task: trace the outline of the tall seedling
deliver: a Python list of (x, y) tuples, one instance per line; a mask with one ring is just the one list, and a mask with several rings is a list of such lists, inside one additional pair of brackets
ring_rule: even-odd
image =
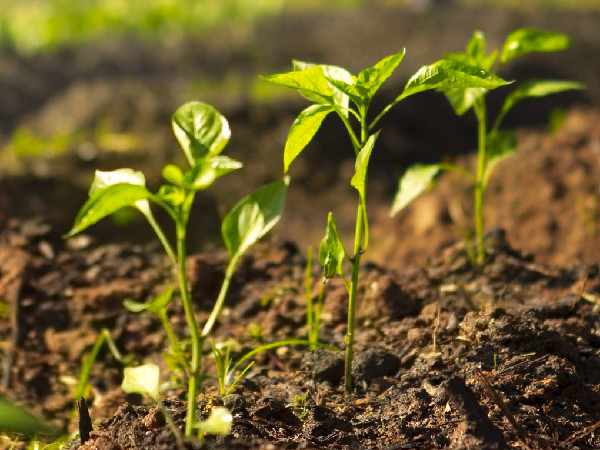
[[(584, 85), (572, 81), (558, 80), (531, 80), (517, 86), (506, 98), (500, 111), (489, 129), (486, 102), (486, 94), (495, 87), (455, 87), (438, 89), (445, 94), (457, 115), (461, 115), (473, 108), (478, 124), (478, 154), (477, 167), (474, 174), (451, 164), (416, 165), (408, 169), (399, 184), (399, 188), (391, 209), (392, 216), (400, 211), (426, 188), (440, 170), (454, 170), (466, 176), (474, 186), (474, 225), (476, 246), (474, 250), (469, 246), (472, 262), (479, 265), (483, 264), (485, 258), (483, 204), (483, 197), (493, 169), (498, 162), (516, 153), (516, 136), (514, 131), (501, 131), (500, 126), (507, 113), (521, 100), (528, 98), (539, 97), (574, 89), (582, 89)], [(444, 57), (448, 60), (470, 65), (495, 75), (508, 62), (519, 56), (534, 52), (552, 52), (562, 50), (569, 46), (569, 39), (565, 35), (546, 31), (530, 29), (517, 29), (508, 35), (501, 49), (486, 54), (485, 35), (480, 31), (475, 31), (464, 52), (448, 54)]]
[[(144, 215), (156, 233), (168, 256), (176, 268), (179, 291), (185, 313), (191, 345), (191, 357), (185, 355), (181, 341), (175, 334), (168, 320), (166, 309), (171, 298), (172, 290), (168, 289), (154, 300), (144, 304), (128, 301), (124, 305), (134, 312), (148, 310), (158, 315), (166, 330), (176, 362), (188, 378), (188, 391), (185, 435), (190, 436), (194, 429), (196, 399), (201, 379), (201, 358), (204, 340), (211, 332), (222, 310), (227, 292), (237, 263), (245, 251), (274, 227), (282, 214), (288, 183), (287, 177), (262, 187), (236, 204), (223, 220), (221, 231), (223, 240), (229, 252), (229, 260), (222, 285), (211, 314), (202, 331), (197, 323), (186, 273), (187, 230), (190, 213), (196, 193), (209, 187), (218, 178), (243, 166), (239, 162), (220, 154), (230, 139), (230, 130), (227, 120), (212, 106), (199, 102), (191, 102), (183, 105), (173, 115), (172, 122), (174, 133), (186, 157), (189, 167), (185, 171), (173, 164), (166, 165), (161, 172), (167, 183), (160, 187), (157, 193), (152, 193), (146, 188), (144, 174), (128, 168), (107, 172), (97, 172), (89, 192), (89, 198), (78, 213), (73, 226), (66, 237), (73, 236), (107, 216), (124, 207), (132, 206)], [(155, 219), (150, 207), (150, 201), (164, 209), (175, 224), (175, 246), (172, 245)]]
[[(348, 393), (352, 388), (351, 373), (354, 337), (354, 322), (360, 261), (367, 249), (369, 236), (366, 209), (367, 170), (371, 154), (375, 146), (379, 132), (375, 128), (383, 116), (397, 103), (408, 96), (431, 89), (468, 88), (491, 89), (506, 83), (499, 78), (483, 70), (455, 61), (442, 61), (423, 67), (409, 80), (401, 94), (373, 119), (369, 119), (369, 108), (372, 99), (382, 85), (393, 73), (405, 54), (404, 50), (383, 59), (373, 66), (362, 71), (356, 76), (351, 75), (345, 68), (329, 65), (320, 65), (297, 61), (293, 63), (295, 71), (262, 77), (265, 81), (295, 89), (312, 103), (298, 115), (292, 125), (284, 149), (284, 173), (288, 171), (290, 165), (312, 139), (327, 115), (334, 113), (339, 117), (347, 131), (355, 157), (355, 172), (349, 183), (358, 191), (358, 202), (355, 227), (354, 243), (350, 253), (343, 246), (331, 214), (328, 223), (328, 234), (321, 245), (319, 255), (327, 276), (342, 275), (349, 295), (348, 327), (346, 337), (345, 388)], [(351, 264), (350, 281), (345, 278), (342, 266), (344, 259)]]

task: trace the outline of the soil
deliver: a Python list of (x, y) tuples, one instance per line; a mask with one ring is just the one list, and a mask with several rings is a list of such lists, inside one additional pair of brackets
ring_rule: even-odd
[[(26, 126), (41, 136), (53, 137), (59, 128), (74, 138), (63, 153), (16, 159), (4, 152), (0, 196), (0, 297), (7, 308), (0, 327), (2, 363), (0, 393), (38, 413), (65, 434), (77, 433), (73, 394), (81, 364), (102, 329), (109, 330), (119, 350), (137, 362), (154, 361), (167, 373), (162, 353), (168, 345), (159, 321), (149, 314), (132, 314), (122, 307), (123, 299), (147, 300), (173, 282), (169, 263), (142, 220), (120, 227), (106, 219), (86, 235), (62, 240), (84, 198), (93, 170), (128, 166), (145, 171), (150, 186), (157, 186), (163, 163), (180, 158), (169, 128), (169, 117), (178, 105), (196, 95), (216, 105), (230, 120), (233, 134), (227, 154), (245, 162), (244, 175), (224, 179), (198, 201), (188, 267), (199, 321), (205, 320), (217, 293), (227, 257), (218, 243), (219, 218), (237, 199), (281, 174), (281, 148), (293, 117), (304, 105), (292, 96), (263, 101), (235, 90), (215, 94), (197, 84), (222, 87), (229, 74), (251, 91), (256, 74), (287, 70), (291, 58), (333, 62), (357, 71), (406, 44), (408, 55), (382, 95), (381, 104), (393, 97), (411, 73), (449, 51), (462, 49), (475, 27), (484, 29), (492, 46), (517, 26), (531, 26), (567, 32), (577, 45), (557, 55), (537, 55), (509, 67), (505, 78), (554, 77), (586, 82), (587, 91), (528, 102), (506, 122), (519, 130), (519, 154), (499, 165), (486, 194), (487, 260), (480, 268), (470, 265), (461, 231), (469, 229), (471, 192), (463, 180), (448, 174), (394, 220), (387, 215), (399, 174), (411, 163), (450, 160), (466, 166), (474, 165), (474, 118), (454, 118), (441, 95), (423, 95), (400, 104), (384, 122), (381, 143), (369, 173), (371, 242), (361, 272), (352, 396), (343, 396), (343, 352), (297, 346), (257, 354), (255, 364), (229, 396), (220, 398), (214, 378), (204, 383), (197, 415), (204, 418), (216, 404), (228, 406), (234, 418), (230, 437), (185, 441), (184, 448), (239, 449), (470, 449), (491, 448), (600, 449), (600, 204), (600, 106), (599, 13), (464, 8), (447, 1), (419, 11), (382, 5), (317, 14), (291, 13), (260, 22), (248, 30), (228, 31), (204, 40), (187, 39), (179, 44), (112, 40), (26, 57), (3, 48), (0, 78), (0, 136), (6, 146), (15, 129)], [(243, 258), (215, 333), (215, 342), (233, 339), (235, 359), (260, 344), (247, 331), (258, 324), (268, 342), (306, 336), (305, 266), (307, 245), (317, 246), (324, 232), (328, 210), (333, 210), (345, 241), (352, 233), (356, 198), (347, 180), (353, 168), (341, 127), (331, 120), (292, 168), (292, 183), (284, 217), (272, 235)], [(86, 399), (95, 428), (83, 446), (78, 438), (67, 444), (71, 449), (165, 449), (177, 446), (157, 407), (120, 389), (123, 365), (103, 348), (91, 371)], [(347, 303), (344, 285), (336, 278), (327, 285), (320, 339), (330, 345), (344, 349)], [(174, 388), (163, 399), (177, 425), (183, 426), (185, 390)], [(168, 309), (176, 333), (186, 333), (181, 303), (174, 300)], [(313, 296), (318, 293), (320, 269), (312, 266)], [(208, 353), (203, 362), (207, 375), (216, 373)], [(294, 405), (294, 397), (308, 393), (305, 406)]]

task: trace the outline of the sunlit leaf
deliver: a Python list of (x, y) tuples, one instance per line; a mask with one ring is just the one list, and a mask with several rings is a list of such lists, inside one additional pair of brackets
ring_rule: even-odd
[(510, 94), (506, 98), (499, 116), (504, 117), (509, 110), (520, 100), (528, 98), (541, 97), (570, 90), (584, 89), (585, 85), (577, 82), (565, 80), (531, 80), (521, 84)]
[(220, 406), (214, 406), (211, 410), (209, 416), (206, 420), (198, 422), (194, 426), (205, 433), (213, 435), (226, 436), (230, 434), (233, 421), (233, 417), (230, 411), (226, 407)]
[(456, 88), (454, 89), (450, 89), (443, 91), (446, 97), (453, 108), (457, 115), (462, 115), (468, 111), (473, 106), (477, 99), (484, 95), (488, 91), (483, 88)]
[(351, 180), (351, 185), (357, 189), (362, 199), (364, 200), (365, 196), (367, 173), (368, 166), (370, 157), (379, 133), (379, 131), (369, 137), (366, 143), (357, 156), (355, 163), (355, 173)]
[(324, 278), (329, 279), (334, 277), (336, 273), (340, 275), (342, 274), (342, 265), (344, 257), (346, 253), (340, 238), (332, 213), (329, 212), (326, 233), (320, 244), (319, 251), (319, 257), (323, 270), (323, 274)]
[(523, 28), (511, 32), (507, 37), (503, 45), (500, 58), (501, 63), (505, 63), (521, 55), (533, 52), (550, 52), (562, 50), (568, 48), (570, 44), (569, 38), (563, 34), (549, 31)]
[(480, 68), (464, 64), (457, 61), (445, 60), (441, 60), (433, 64), (422, 67), (417, 73), (410, 78), (398, 100), (423, 91), (434, 89), (442, 90), (456, 88), (482, 88), (490, 90), (508, 84), (503, 79)]
[(121, 386), (124, 392), (129, 393), (136, 393), (148, 396), (156, 401), (160, 399), (160, 394), (159, 390), (160, 384), (160, 370), (157, 364), (152, 363), (148, 363), (137, 367), (129, 367), (124, 369), (124, 378)]
[[(129, 184), (141, 186), (145, 186), (145, 177), (143, 173), (129, 168), (123, 168), (110, 171), (102, 171), (96, 170), (95, 175), (89, 190), (88, 194), (90, 198), (102, 190), (110, 186), (117, 184)], [(126, 205), (129, 206), (134, 206), (141, 211), (144, 215), (148, 216), (152, 215), (149, 204), (147, 200), (141, 200), (132, 205)]]
[(284, 173), (288, 172), (289, 167), (292, 162), (301, 152), (311, 140), (320, 127), (322, 122), (327, 115), (334, 110), (332, 107), (327, 105), (313, 104), (308, 107), (299, 114), (292, 125), (285, 145), (284, 154)]
[(329, 104), (333, 103), (333, 92), (330, 84), (326, 79), (323, 67), (319, 66), (315, 66), (305, 70), (294, 71), (286, 73), (259, 77), (265, 81), (275, 84), (299, 90), (303, 96), (314, 102), (322, 104)]
[(439, 164), (429, 165), (423, 165), (417, 164), (408, 168), (399, 182), (399, 186), (391, 208), (390, 215), (394, 216), (408, 205), (426, 189), (440, 170)]
[(123, 183), (110, 186), (94, 193), (81, 208), (75, 220), (73, 227), (64, 237), (70, 237), (82, 231), (120, 209), (127, 206), (137, 206), (139, 201), (150, 199), (153, 195), (143, 186), (126, 183)]
[(159, 189), (158, 193), (155, 196), (167, 204), (175, 210), (176, 210), (183, 204), (186, 195), (184, 189), (177, 186), (171, 185), (162, 185)]
[(365, 90), (367, 99), (370, 100), (375, 94), (381, 86), (392, 74), (402, 60), (405, 54), (405, 48), (401, 52), (386, 57), (381, 60), (372, 67), (361, 71), (356, 78), (356, 84)]
[(173, 292), (173, 288), (169, 287), (164, 291), (160, 294), (149, 301), (144, 303), (135, 301), (131, 299), (125, 299), (123, 302), (124, 307), (131, 312), (138, 313), (146, 310), (157, 314), (165, 309), (168, 305), (172, 297)]
[(200, 102), (190, 102), (179, 107), (172, 117), (172, 125), (174, 133), (181, 147), (185, 154), (190, 166), (194, 166), (197, 161), (209, 155), (219, 155), (229, 140), (231, 135), (228, 122), (225, 117), (218, 112), (214, 107), (206, 103)]
[(280, 219), (284, 205), (290, 177), (286, 176), (281, 180), (265, 185), (236, 204), (223, 220), (221, 230), (223, 240), (232, 260), (236, 260), (251, 246), (271, 230)]
[(91, 198), (96, 193), (112, 185), (125, 183), (134, 185), (145, 186), (145, 177), (143, 173), (129, 168), (123, 168), (111, 171), (102, 171), (96, 170), (95, 175), (89, 190), (88, 194)]
[(183, 182), (183, 171), (177, 166), (173, 164), (168, 164), (162, 168), (162, 177), (167, 181), (172, 184), (176, 186), (181, 186)]
[[(351, 74), (345, 69), (339, 66), (320, 64), (318, 65), (310, 63), (294, 60), (293, 63), (294, 69), (302, 71), (316, 67), (321, 67), (324, 75), (329, 85), (332, 95), (333, 102), (344, 115), (348, 115), (347, 110), (349, 103), (348, 95), (342, 90), (330, 82), (334, 80), (350, 85), (354, 83)], [(318, 103), (324, 103), (318, 99), (312, 96), (310, 91), (306, 92), (303, 90), (299, 91), (305, 98)]]
[(475, 65), (479, 66), (482, 60), (485, 55), (486, 45), (484, 33), (480, 30), (476, 30), (472, 37), (467, 45), (466, 53), (468, 57), (471, 62), (471, 65)]
[(492, 172), (496, 165), (503, 160), (513, 155), (517, 152), (517, 141), (516, 132), (512, 131), (503, 131), (495, 133), (488, 142), (486, 167), (483, 179), (483, 186), (486, 187)]
[(241, 162), (226, 156), (220, 155), (203, 159), (197, 162), (189, 171), (185, 173), (182, 182), (182, 186), (190, 190), (202, 190), (212, 185), (214, 181), (218, 178), (235, 170), (239, 169), (243, 166)]

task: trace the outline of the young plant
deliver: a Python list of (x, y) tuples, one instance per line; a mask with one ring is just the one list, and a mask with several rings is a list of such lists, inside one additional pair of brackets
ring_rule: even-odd
[(122, 390), (127, 393), (137, 393), (141, 395), (146, 396), (153, 400), (159, 407), (178, 444), (178, 448), (182, 448), (182, 438), (181, 433), (173, 421), (162, 401), (160, 393), (161, 389), (160, 382), (160, 370), (157, 364), (152, 363), (148, 363), (143, 365), (135, 367), (128, 367), (124, 369), (124, 377), (122, 383)]
[[(391, 215), (394, 216), (423, 191), (440, 170), (454, 170), (464, 175), (474, 185), (474, 224), (476, 248), (468, 247), (472, 262), (479, 265), (483, 264), (485, 258), (483, 204), (483, 197), (493, 169), (498, 162), (516, 153), (516, 134), (512, 131), (500, 131), (500, 126), (507, 113), (520, 101), (527, 98), (540, 97), (569, 90), (584, 88), (581, 83), (562, 80), (532, 80), (519, 85), (506, 98), (492, 125), (488, 129), (488, 112), (486, 106), (486, 94), (496, 87), (455, 87), (438, 89), (445, 94), (457, 115), (461, 115), (473, 108), (478, 124), (478, 154), (477, 167), (474, 174), (451, 164), (416, 165), (408, 169), (400, 181), (398, 190), (391, 209)], [(534, 52), (552, 52), (562, 50), (569, 46), (568, 36), (554, 32), (531, 29), (517, 29), (507, 36), (501, 49), (486, 54), (485, 35), (480, 31), (475, 31), (464, 52), (445, 55), (447, 60), (469, 65), (495, 75), (508, 62), (519, 56)]]
[(232, 368), (231, 363), (231, 348), (232, 346), (230, 342), (226, 342), (219, 346), (211, 343), (213, 356), (215, 361), (215, 365), (217, 370), (217, 377), (219, 385), (219, 389), (221, 396), (229, 395), (236, 385), (249, 369), (253, 366), (254, 362), (252, 362), (245, 367), (234, 380), (233, 378), (237, 365)]
[[(183, 305), (190, 337), (191, 357), (184, 356), (181, 341), (175, 336), (166, 316), (166, 307), (171, 297), (169, 289), (148, 304), (125, 303), (131, 309), (140, 311), (147, 309), (157, 314), (164, 325), (174, 353), (186, 373), (188, 386), (185, 436), (193, 434), (197, 394), (201, 380), (201, 358), (205, 338), (210, 334), (222, 310), (227, 292), (237, 263), (248, 248), (272, 229), (278, 221), (283, 209), (288, 183), (287, 177), (262, 187), (236, 204), (223, 220), (221, 232), (229, 257), (221, 289), (208, 320), (201, 331), (197, 322), (186, 273), (187, 239), (187, 228), (191, 209), (196, 193), (209, 187), (218, 178), (241, 167), (241, 163), (220, 154), (230, 139), (230, 130), (227, 120), (213, 106), (200, 102), (191, 102), (183, 105), (173, 114), (172, 122), (174, 133), (186, 157), (189, 167), (185, 171), (173, 164), (166, 165), (162, 170), (162, 174), (167, 183), (161, 186), (156, 194), (146, 188), (144, 175), (131, 169), (121, 169), (110, 172), (97, 172), (89, 192), (89, 198), (78, 213), (73, 226), (65, 237), (73, 236), (107, 216), (131, 205), (142, 213), (156, 233), (166, 252), (176, 269), (179, 292)], [(155, 219), (150, 207), (150, 201), (164, 209), (175, 225), (175, 245), (173, 246)]]
[(358, 191), (358, 201), (354, 240), (351, 252), (345, 250), (336, 232), (331, 238), (334, 243), (334, 256), (340, 258), (332, 265), (337, 268), (334, 273), (341, 273), (342, 259), (348, 260), (351, 266), (350, 280), (346, 285), (349, 295), (348, 323), (346, 336), (345, 389), (348, 394), (352, 388), (351, 370), (353, 354), (355, 312), (358, 288), (358, 279), (361, 257), (367, 251), (369, 238), (366, 199), (367, 171), (370, 157), (379, 134), (375, 129), (378, 123), (392, 107), (405, 98), (420, 92), (433, 89), (464, 88), (482, 88), (491, 89), (507, 83), (494, 75), (461, 62), (443, 60), (421, 68), (408, 82), (401, 93), (372, 120), (369, 116), (369, 107), (374, 96), (385, 81), (390, 77), (404, 57), (405, 50), (385, 58), (354, 76), (342, 67), (294, 61), (294, 71), (286, 73), (262, 77), (265, 81), (295, 89), (312, 103), (298, 115), (291, 127), (284, 149), (284, 172), (287, 173), (291, 164), (312, 139), (329, 113), (335, 113), (342, 122), (347, 131), (355, 160), (355, 172), (349, 183)]

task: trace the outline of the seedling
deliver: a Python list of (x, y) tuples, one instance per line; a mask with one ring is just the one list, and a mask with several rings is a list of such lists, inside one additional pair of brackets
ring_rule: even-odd
[[(398, 213), (424, 190), (440, 170), (453, 170), (462, 174), (474, 185), (474, 223), (476, 246), (475, 250), (469, 245), (469, 252), (472, 262), (479, 265), (483, 264), (485, 258), (483, 204), (483, 198), (493, 169), (498, 162), (516, 153), (516, 136), (514, 131), (501, 131), (500, 126), (507, 113), (520, 101), (527, 98), (540, 97), (569, 90), (585, 88), (581, 83), (562, 80), (532, 80), (521, 84), (507, 96), (490, 129), (488, 129), (488, 114), (486, 106), (486, 96), (489, 91), (502, 85), (483, 87), (459, 87), (438, 89), (445, 94), (457, 115), (461, 115), (473, 108), (478, 124), (478, 154), (477, 167), (474, 174), (452, 164), (416, 165), (408, 169), (400, 180), (399, 187), (391, 209), (392, 216)], [(530, 29), (517, 29), (508, 35), (502, 47), (486, 55), (486, 44), (483, 32), (475, 31), (464, 52), (445, 55), (447, 60), (469, 65), (490, 73), (495, 74), (508, 62), (519, 56), (534, 52), (552, 52), (562, 50), (569, 46), (569, 38), (562, 34), (546, 31)]]
[[(265, 81), (295, 89), (312, 104), (302, 111), (292, 124), (284, 149), (284, 172), (287, 173), (291, 164), (313, 138), (326, 116), (334, 112), (341, 120), (347, 131), (355, 156), (355, 172), (349, 183), (358, 191), (358, 202), (354, 242), (351, 253), (346, 251), (335, 228), (328, 228), (331, 237), (319, 256), (329, 275), (342, 274), (342, 262), (347, 259), (351, 266), (350, 281), (344, 279), (349, 295), (348, 323), (346, 336), (345, 389), (348, 394), (352, 388), (351, 372), (353, 352), (355, 314), (360, 261), (363, 254), (367, 251), (369, 238), (366, 199), (367, 171), (369, 160), (379, 134), (375, 129), (378, 123), (392, 107), (405, 98), (420, 92), (433, 89), (464, 88), (493, 88), (505, 84), (503, 80), (479, 68), (472, 67), (461, 62), (443, 60), (421, 68), (408, 82), (402, 92), (373, 119), (369, 119), (369, 107), (374, 96), (385, 81), (390, 77), (404, 57), (405, 49), (398, 53), (385, 58), (354, 76), (342, 67), (293, 61), (295, 71), (263, 77)], [(333, 215), (329, 222), (333, 225)]]
[[(162, 174), (167, 183), (161, 186), (157, 193), (152, 193), (146, 188), (144, 174), (128, 168), (107, 172), (97, 172), (89, 192), (89, 198), (78, 213), (73, 227), (65, 237), (73, 236), (107, 216), (129, 205), (138, 209), (146, 218), (158, 237), (166, 253), (177, 270), (179, 292), (183, 305), (190, 336), (191, 358), (183, 357), (183, 347), (169, 325), (165, 309), (171, 297), (169, 289), (147, 305), (127, 302), (128, 308), (139, 311), (147, 309), (159, 315), (164, 325), (174, 353), (186, 373), (188, 380), (188, 390), (185, 435), (191, 436), (194, 429), (196, 398), (201, 380), (201, 358), (204, 340), (211, 332), (222, 310), (227, 292), (237, 264), (244, 252), (273, 228), (280, 218), (284, 204), (288, 183), (287, 177), (262, 187), (237, 203), (223, 219), (221, 232), (229, 257), (222, 286), (209, 318), (201, 331), (197, 323), (186, 273), (187, 229), (191, 209), (196, 193), (209, 187), (218, 178), (241, 167), (241, 163), (220, 154), (230, 139), (230, 130), (227, 120), (212, 106), (198, 101), (185, 104), (176, 111), (172, 119), (174, 133), (186, 157), (189, 167), (185, 172), (176, 165), (168, 164), (162, 169)], [(166, 211), (175, 224), (175, 247), (170, 242), (151, 212), (150, 201)]]
[(173, 421), (161, 399), (160, 390), (160, 369), (155, 363), (149, 363), (135, 367), (129, 367), (124, 369), (124, 376), (122, 384), (123, 391), (129, 393), (137, 393), (150, 398), (159, 406), (168, 425), (176, 439), (181, 449), (182, 436), (180, 431)]
[(253, 366), (254, 362), (252, 362), (245, 367), (234, 380), (233, 378), (237, 365), (233, 367), (231, 365), (231, 356), (230, 358), (231, 347), (230, 343), (227, 342), (220, 346), (212, 344), (212, 352), (215, 360), (215, 364), (217, 371), (217, 375), (220, 393), (223, 396), (229, 395), (236, 385), (249, 369)]
[(310, 413), (307, 407), (307, 399), (309, 394), (308, 390), (303, 396), (299, 395), (294, 396), (293, 402), (287, 405), (293, 412), (296, 417), (303, 422), (307, 420)]

